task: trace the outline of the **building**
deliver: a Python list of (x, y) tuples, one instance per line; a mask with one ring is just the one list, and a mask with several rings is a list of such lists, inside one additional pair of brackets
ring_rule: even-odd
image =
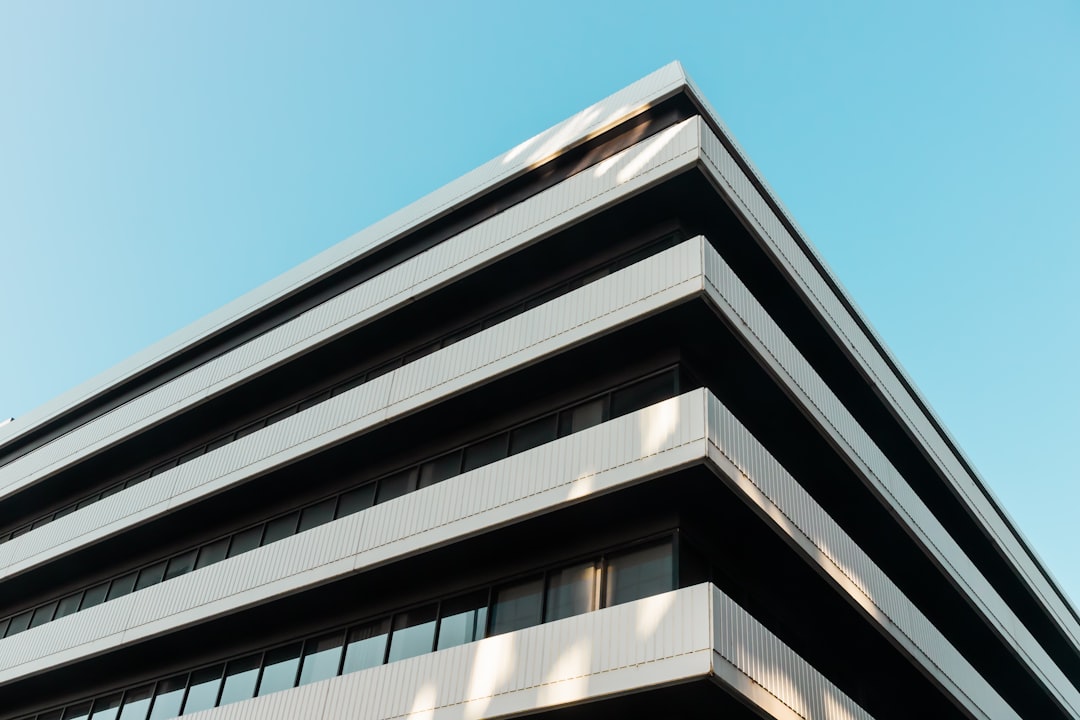
[(1079, 618), (905, 376), (677, 64), (667, 66), (329, 250), (0, 431), (0, 718), (7, 720), (198, 718), (584, 718), (1080, 718)]

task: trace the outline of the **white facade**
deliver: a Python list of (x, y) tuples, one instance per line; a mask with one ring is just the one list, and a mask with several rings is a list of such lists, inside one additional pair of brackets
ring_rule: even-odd
[(1080, 718), (1080, 620), (930, 410), (676, 63), (622, 90), (23, 418), (0, 427), (0, 720), (287, 717), (434, 718), (633, 716), (824, 718)]

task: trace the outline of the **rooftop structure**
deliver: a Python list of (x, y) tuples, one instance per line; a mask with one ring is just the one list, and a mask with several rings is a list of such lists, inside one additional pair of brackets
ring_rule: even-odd
[(678, 64), (672, 64), (605, 99), (24, 417), (0, 426), (0, 720), (143, 720), (198, 715), (199, 719), (592, 717), (775, 718), (1080, 718), (1080, 619), (955, 444)]

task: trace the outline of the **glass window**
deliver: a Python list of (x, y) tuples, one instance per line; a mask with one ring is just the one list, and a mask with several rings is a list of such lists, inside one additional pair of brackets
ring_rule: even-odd
[(264, 546), (285, 538), (289, 537), (295, 534), (299, 517), (299, 512), (293, 512), (288, 515), (271, 520), (266, 523), (266, 530), (261, 543)]
[(278, 691), (295, 687), (301, 649), (301, 643), (294, 644), (268, 651), (258, 689), (257, 695), (262, 696)]
[(377, 503), (383, 503), (415, 490), (416, 474), (415, 469), (410, 469), (378, 480)]
[(329, 390), (307, 399), (298, 404), (298, 412), (301, 412), (325, 401), (330, 398), (330, 392)]
[[(99, 492), (79, 500), (76, 506), (77, 509), (81, 509), (90, 505), (97, 501), (100, 496)], [(13, 532), (13, 537), (29, 531), (29, 525), (26, 528)]]
[(127, 691), (125, 695), (121, 711), (118, 720), (146, 720), (147, 712), (149, 708), (154, 686), (151, 684)]
[(297, 406), (291, 406), (269, 416), (266, 421), (266, 425), (269, 426), (281, 421), (291, 416), (297, 412)]
[(297, 532), (302, 532), (329, 522), (334, 519), (337, 498), (331, 498), (305, 508), (301, 513), (300, 520)]
[(306, 641), (301, 666), (300, 676), (298, 684), (303, 685), (336, 676), (341, 658), (344, 636), (341, 632)]
[(57, 520), (63, 517), (72, 513), (76, 510), (76, 505), (70, 505), (61, 509), (56, 512), (53, 519)]
[(463, 473), (500, 460), (507, 456), (508, 433), (504, 433), (466, 447), (462, 469)]
[(457, 450), (424, 463), (420, 466), (419, 475), (419, 487), (424, 488), (432, 485), (459, 474), (461, 466), (461, 451)]
[(206, 451), (206, 447), (199, 447), (180, 456), (178, 460), (178, 464), (182, 465), (204, 454)]
[(124, 483), (119, 483), (121, 484), (114, 485), (102, 491), (99, 499), (104, 499), (120, 492), (124, 489)]
[(264, 425), (265, 420), (260, 420), (237, 431), (235, 435), (235, 439), (238, 440), (254, 433), (261, 429)]
[(611, 417), (618, 417), (675, 396), (676, 384), (676, 375), (674, 369), (648, 378), (616, 391), (612, 395), (612, 404)]
[(674, 571), (672, 557), (672, 546), (670, 541), (611, 557), (607, 563), (605, 606), (610, 606), (646, 597), (674, 589)]
[(156, 476), (162, 474), (175, 467), (177, 463), (176, 459), (172, 459), (155, 468), (151, 470), (150, 477)]
[(198, 550), (192, 550), (174, 557), (169, 560), (163, 579), (168, 580), (188, 573), (194, 570)]
[(359, 512), (372, 506), (374, 502), (376, 483), (370, 483), (341, 495), (336, 516), (339, 518)]
[(401, 363), (401, 358), (397, 358), (367, 372), (367, 380), (369, 381), (393, 371), (399, 367)]
[(227, 435), (216, 439), (210, 442), (206, 447), (206, 451), (207, 453), (229, 444), (233, 441), (234, 437), (233, 432)]
[(5, 637), (9, 624), (9, 617), (4, 619), (0, 619), (0, 638)]
[(403, 361), (406, 364), (412, 362), (435, 352), (439, 349), (440, 343), (436, 342), (423, 347), (409, 353), (404, 356)]
[(382, 664), (384, 660), (389, 630), (389, 620), (384, 620), (355, 628), (349, 632), (342, 673), (353, 672)]
[(132, 572), (114, 580), (110, 585), (108, 594), (105, 600), (111, 600), (129, 594), (134, 588), (138, 573)]
[(55, 710), (40, 714), (37, 716), (37, 720), (62, 720), (63, 710)]
[(560, 415), (560, 422), (559, 433), (560, 437), (575, 433), (603, 422), (605, 398), (597, 398), (564, 411)]
[(241, 659), (232, 661), (227, 665), (224, 682), (219, 705), (245, 700), (254, 697), (262, 655), (260, 653)]
[(337, 396), (367, 382), (366, 381), (366, 375), (362, 373), (332, 388), (331, 396)]
[(557, 439), (557, 416), (553, 414), (535, 421), (511, 431), (510, 436), (510, 446), (509, 453), (513, 455), (533, 448)]
[(163, 720), (176, 717), (180, 714), (181, 705), (186, 687), (187, 675), (182, 675), (161, 681), (157, 685), (149, 720)]
[(501, 588), (496, 593), (492, 609), (492, 635), (504, 633), (539, 624), (541, 619), (541, 606), (543, 591), (543, 577), (531, 579)]
[(57, 608), (58, 602), (54, 601), (52, 602), (34, 609), (29, 628), (33, 628), (51, 621), (53, 618)]
[(91, 701), (69, 706), (65, 709), (63, 716), (63, 720), (88, 720), (91, 708)]
[(106, 599), (109, 587), (109, 581), (90, 588), (84, 591), (80, 610), (85, 610), (95, 606), (101, 603)]
[(122, 693), (117, 693), (112, 695), (96, 699), (94, 702), (91, 718), (93, 720), (116, 720), (118, 716), (122, 695)]
[(430, 652), (433, 648), (435, 631), (437, 606), (433, 605), (398, 614), (394, 617), (388, 657), (388, 662), (399, 660)]
[(31, 609), (18, 615), (11, 617), (9, 625), (6, 635), (8, 637), (24, 631), (29, 628), (33, 612)]
[(487, 615), (487, 592), (482, 592), (442, 603), (436, 649), (439, 650), (475, 641), (484, 638)]
[(74, 613), (78, 611), (82, 597), (82, 593), (80, 592), (64, 598), (60, 600), (55, 614), (53, 619), (58, 619)]
[(224, 667), (219, 665), (214, 667), (196, 671), (192, 673), (188, 691), (183, 708), (183, 713), (187, 714), (214, 707), (216, 703)]
[(198, 558), (195, 567), (197, 569), (222, 561), (227, 557), (230, 540), (232, 538), (225, 538), (208, 544), (199, 549), (198, 554)]
[(166, 567), (166, 562), (162, 561), (143, 569), (138, 574), (138, 578), (134, 588), (136, 590), (140, 590), (158, 584), (162, 581)]
[(261, 525), (239, 532), (232, 536), (232, 541), (229, 547), (228, 556), (230, 558), (240, 554), (245, 553), (258, 547), (263, 534), (263, 526)]
[(545, 621), (556, 620), (588, 612), (594, 609), (596, 582), (597, 573), (595, 563), (588, 562), (549, 573), (545, 611)]

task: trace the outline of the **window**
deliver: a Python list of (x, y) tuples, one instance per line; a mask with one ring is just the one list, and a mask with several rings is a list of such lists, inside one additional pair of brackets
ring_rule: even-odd
[(254, 549), (258, 547), (263, 533), (263, 526), (261, 525), (235, 534), (229, 547), (228, 554), (230, 558)]
[(344, 638), (343, 633), (335, 633), (319, 638), (311, 639), (306, 642), (300, 670), (299, 685), (303, 685), (336, 676), (341, 658)]
[(435, 630), (437, 606), (432, 605), (422, 608), (398, 614), (394, 617), (387, 662), (392, 662), (429, 652), (433, 649)]
[(348, 640), (342, 672), (347, 673), (380, 665), (384, 661), (389, 630), (389, 620), (384, 620), (353, 629), (349, 632)]
[(340, 498), (337, 511), (336, 517), (339, 518), (359, 512), (372, 506), (374, 502), (376, 483), (369, 483), (361, 487), (343, 494)]
[(438, 635), (436, 649), (439, 650), (483, 639), (486, 627), (488, 596), (487, 592), (482, 592), (444, 602), (441, 607)]
[(152, 696), (153, 692), (153, 683), (128, 691), (125, 695), (118, 720), (145, 720)]
[(337, 498), (331, 498), (310, 506), (302, 510), (297, 532), (303, 532), (307, 530), (327, 523), (333, 520), (337, 503)]
[(193, 672), (190, 680), (190, 684), (183, 708), (183, 713), (187, 714), (214, 707), (221, 684), (223, 666), (220, 665)]
[(222, 561), (227, 557), (230, 540), (232, 538), (223, 538), (200, 548), (198, 552), (198, 558), (195, 567), (197, 569)]
[(497, 461), (506, 457), (508, 453), (508, 434), (504, 433), (474, 444), (466, 448), (462, 473)]
[(261, 653), (237, 660), (232, 661), (227, 664), (219, 705), (222, 705), (254, 697), (262, 657)]
[(266, 530), (261, 544), (265, 546), (277, 541), (291, 536), (295, 534), (299, 516), (297, 511), (283, 517), (277, 518), (266, 523)]
[(605, 398), (601, 397), (586, 402), (562, 412), (559, 421), (560, 425), (559, 430), (559, 437), (578, 432), (602, 423), (604, 419)]
[(543, 592), (543, 577), (539, 577), (504, 587), (497, 591), (492, 611), (491, 635), (494, 635), (512, 631), (539, 624), (541, 617), (541, 607)]
[(54, 601), (45, 605), (39, 607), (34, 610), (29, 626), (31, 628), (44, 624), (52, 620), (58, 605), (58, 601)]
[(122, 695), (122, 693), (114, 693), (116, 694), (96, 699), (94, 703), (91, 715), (91, 720), (116, 720), (118, 716)]
[(137, 572), (132, 572), (112, 581), (107, 595), (105, 600), (112, 600), (130, 593), (134, 588), (138, 574)]
[(169, 560), (163, 579), (168, 580), (191, 572), (195, 567), (196, 558), (198, 550), (192, 550), (181, 555), (175, 556)]
[(675, 396), (676, 392), (676, 372), (672, 370), (650, 377), (612, 393), (611, 417), (618, 417)]
[(53, 619), (56, 620), (78, 611), (82, 597), (82, 592), (64, 598), (59, 601), (57, 609)]
[(534, 448), (557, 439), (557, 419), (555, 415), (550, 415), (513, 430), (510, 434), (510, 444), (509, 453), (513, 455)]
[(415, 469), (411, 469), (389, 476), (378, 481), (378, 486), (377, 503), (382, 503), (413, 491), (416, 485), (416, 473)]
[(605, 606), (611, 606), (639, 599), (674, 589), (674, 572), (671, 540), (664, 543), (613, 556), (608, 560), (606, 582)]
[(422, 464), (419, 470), (419, 488), (425, 488), (461, 473), (461, 451), (458, 450)]
[(88, 720), (91, 709), (91, 702), (85, 702), (75, 705), (69, 706), (65, 711), (62, 717), (65, 720)]
[(8, 637), (24, 631), (29, 628), (33, 612), (29, 610), (11, 618), (6, 635)]
[(272, 650), (267, 652), (263, 671), (259, 684), (257, 695), (261, 697), (270, 693), (294, 687), (295, 685), (302, 643), (295, 644)]
[(166, 562), (162, 561), (141, 570), (138, 574), (138, 578), (134, 588), (135, 590), (139, 590), (160, 583), (164, 575), (166, 567)]
[(150, 715), (148, 720), (165, 720), (179, 715), (187, 680), (187, 675), (181, 675), (159, 682), (157, 686)]
[(549, 573), (545, 610), (545, 621), (557, 620), (595, 610), (596, 584), (597, 573), (595, 562), (587, 562)]
[(80, 611), (93, 607), (105, 601), (109, 587), (109, 582), (107, 581), (96, 586), (87, 589), (83, 594), (82, 603), (80, 607)]

